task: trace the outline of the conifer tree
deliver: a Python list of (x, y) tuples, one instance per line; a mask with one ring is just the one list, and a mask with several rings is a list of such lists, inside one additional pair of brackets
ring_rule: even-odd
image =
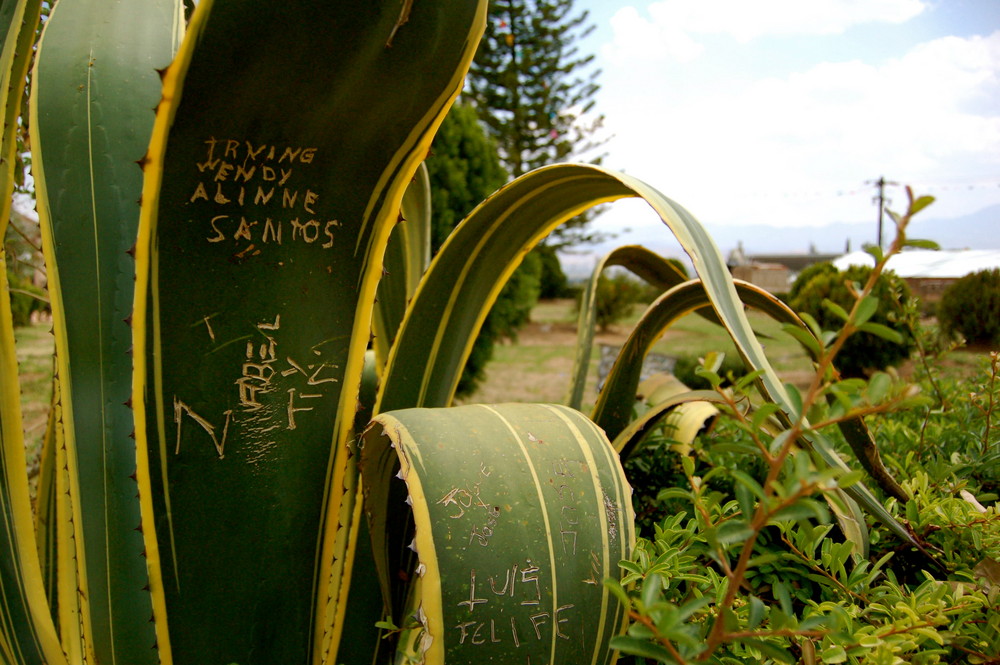
[[(574, 12), (573, 0), (490, 0), (487, 26), (467, 79), (467, 92), (488, 132), (497, 144), (503, 164), (513, 178), (537, 167), (559, 162), (593, 158), (593, 150), (602, 143), (597, 135), (604, 117), (593, 112), (600, 71), (592, 67), (593, 54), (581, 54), (578, 43), (594, 29), (587, 11)], [(555, 248), (596, 239), (582, 228), (586, 221), (582, 219), (560, 230), (549, 244)]]
[(503, 163), (512, 176), (516, 177), (534, 168), (580, 156), (595, 147), (594, 135), (603, 121), (603, 116), (591, 117), (599, 72), (591, 67), (594, 55), (581, 55), (577, 43), (594, 29), (588, 22), (588, 12), (574, 13), (572, 0), (490, 0), (487, 28), (468, 77), (469, 92), (488, 131), (499, 147)]

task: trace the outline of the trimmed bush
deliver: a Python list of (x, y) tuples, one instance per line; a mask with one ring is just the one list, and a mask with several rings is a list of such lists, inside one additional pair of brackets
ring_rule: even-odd
[[(897, 365), (908, 359), (915, 345), (907, 327), (903, 322), (904, 305), (911, 296), (905, 281), (889, 271), (880, 276), (871, 294), (879, 300), (879, 308), (869, 321), (887, 326), (904, 336), (902, 345), (864, 332), (855, 333), (847, 340), (835, 361), (835, 365), (845, 377), (860, 377), (871, 371), (883, 370)], [(842, 272), (834, 269), (820, 269), (792, 296), (790, 306), (797, 312), (804, 312), (813, 316), (823, 330), (839, 330), (844, 322), (822, 304), (828, 299), (848, 311), (853, 307), (855, 299), (847, 284), (852, 282), (864, 284), (871, 274), (871, 267), (853, 266)]]
[(804, 287), (813, 277), (822, 274), (834, 274), (839, 273), (837, 269), (831, 262), (820, 262), (808, 266), (799, 273), (790, 288), (785, 302), (790, 302), (796, 298)]
[(611, 277), (601, 276), (598, 283), (596, 298), (596, 323), (602, 331), (606, 331), (610, 326), (624, 320), (632, 312), (632, 306), (642, 300), (644, 291), (643, 283), (623, 273), (618, 273)]
[(938, 318), (943, 331), (950, 335), (961, 335), (969, 344), (1000, 344), (1000, 268), (970, 274), (958, 280), (943, 293), (938, 310)]

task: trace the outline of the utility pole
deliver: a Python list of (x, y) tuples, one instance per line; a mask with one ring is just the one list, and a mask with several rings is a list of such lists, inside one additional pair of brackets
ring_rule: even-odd
[(877, 202), (878, 206), (877, 244), (880, 249), (883, 245), (883, 212), (889, 200), (885, 198), (885, 187), (888, 185), (898, 185), (899, 183), (892, 181), (886, 181), (883, 175), (877, 180), (870, 180), (865, 182), (866, 185), (875, 185), (878, 189), (877, 196), (873, 197), (873, 202)]

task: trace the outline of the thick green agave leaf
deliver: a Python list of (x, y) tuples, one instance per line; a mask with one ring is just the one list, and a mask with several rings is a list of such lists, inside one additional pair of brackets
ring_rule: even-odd
[[(20, 401), (19, 379), (9, 295), (5, 249), (0, 247), (0, 395), (0, 599), (0, 661), (8, 665), (57, 665), (65, 662), (48, 604), (42, 571), (40, 567), (27, 479)], [(0, 238), (4, 237), (8, 225), (14, 176), (17, 122), (40, 9), (39, 1), (5, 0), (0, 4), (0, 106), (3, 110), (4, 123), (0, 146)]]
[(134, 264), (127, 252), (135, 245), (143, 174), (137, 163), (146, 151), (154, 119), (152, 110), (161, 96), (158, 69), (170, 63), (182, 27), (182, 6), (175, 0), (64, 0), (52, 9), (39, 47), (32, 81), (31, 122), (34, 173), (53, 314), (67, 459), (77, 511), (74, 518), (81, 570), (79, 597), (83, 599), (83, 632), (86, 645), (100, 662), (157, 663), (151, 611), (135, 481), (134, 425), (130, 406), (132, 365), (130, 320), (133, 300)]
[(426, 164), (421, 164), (414, 179), (407, 188), (402, 202), (400, 219), (393, 231), (386, 249), (383, 278), (379, 282), (373, 328), (374, 332), (373, 347), (376, 351), (379, 367), (384, 366), (397, 331), (405, 315), (406, 307), (430, 261), (431, 231), (431, 204), (430, 183)]
[(143, 516), (161, 659), (165, 663), (337, 663), (360, 510), (355, 463), (348, 451), (385, 244), (398, 219), (402, 196), (460, 86), (485, 22), (485, 1), (359, 1), (338, 3), (201, 0), (177, 58), (168, 71), (148, 157), (137, 256), (135, 401)]
[(402, 629), (399, 648), (403, 655), (429, 664), (530, 662), (573, 665), (614, 662), (608, 641), (625, 627), (624, 611), (602, 580), (619, 576), (618, 561), (628, 557), (634, 544), (631, 493), (615, 453), (602, 433), (577, 411), (558, 406), (511, 404), (507, 405), (405, 410), (379, 415), (365, 435), (362, 464), (379, 570), (393, 605), (393, 621)]

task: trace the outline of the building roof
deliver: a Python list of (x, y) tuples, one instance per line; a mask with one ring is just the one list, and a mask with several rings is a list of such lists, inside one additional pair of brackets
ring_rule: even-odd
[[(1000, 250), (907, 250), (890, 258), (887, 267), (903, 278), (961, 278), (968, 274), (1000, 267)], [(874, 266), (874, 257), (863, 251), (855, 251), (835, 259), (833, 263), (840, 271), (851, 265)]]

